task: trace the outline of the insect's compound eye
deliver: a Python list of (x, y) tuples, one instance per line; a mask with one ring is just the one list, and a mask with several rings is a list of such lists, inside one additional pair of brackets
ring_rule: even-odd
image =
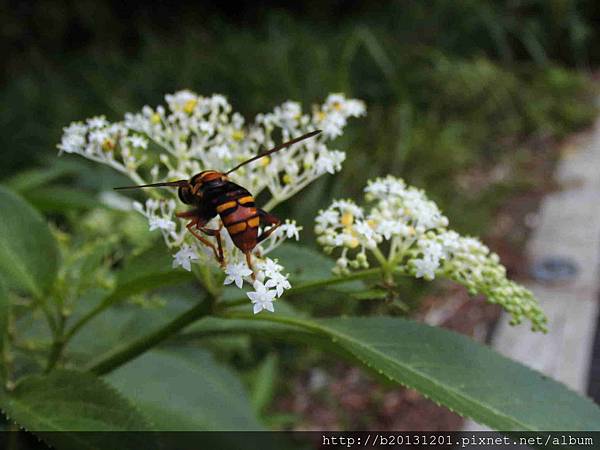
[(178, 194), (179, 198), (183, 203), (188, 204), (192, 204), (194, 201), (194, 195), (193, 195), (189, 186), (182, 186), (178, 188)]

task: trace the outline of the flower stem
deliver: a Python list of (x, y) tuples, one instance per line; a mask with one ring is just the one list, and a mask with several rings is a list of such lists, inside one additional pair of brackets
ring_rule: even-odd
[(391, 284), (393, 281), (393, 277), (392, 273), (394, 268), (377, 247), (370, 250), (380, 264), (383, 272), (385, 282)]
[(103, 375), (108, 373), (139, 356), (178, 332), (197, 320), (208, 315), (212, 312), (214, 304), (216, 299), (209, 297), (188, 310), (157, 330), (117, 349), (102, 357), (96, 361), (92, 361), (85, 369), (99, 375)]
[[(91, 362), (86, 369), (98, 375), (106, 374), (126, 363), (164, 341), (192, 323), (215, 312), (218, 297), (212, 295), (209, 290), (209, 297), (203, 302), (198, 304), (155, 331), (136, 340), (101, 357), (96, 361)], [(374, 268), (352, 273), (343, 277), (336, 277), (303, 283), (287, 291), (288, 295), (295, 294), (328, 286), (376, 276), (382, 274), (383, 268)], [(245, 297), (219, 304), (222, 309), (247, 304), (249, 300)]]
[[(382, 273), (382, 268), (379, 267), (355, 272), (343, 277), (337, 277), (307, 282), (293, 287), (285, 292), (286, 296), (298, 294), (307, 291), (328, 286), (339, 284), (355, 280), (359, 280), (376, 276)], [(221, 307), (230, 308), (246, 304), (249, 302), (247, 296), (242, 298), (222, 303)]]
[(44, 373), (49, 373), (57, 364), (61, 357), (67, 341), (66, 341), (64, 332), (66, 320), (66, 316), (61, 312), (59, 318), (59, 320), (55, 334), (54, 334), (52, 346), (49, 354), (46, 368)]

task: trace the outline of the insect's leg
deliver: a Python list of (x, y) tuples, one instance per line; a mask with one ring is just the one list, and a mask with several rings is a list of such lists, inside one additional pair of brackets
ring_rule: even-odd
[(255, 281), (256, 281), (256, 275), (252, 262), (252, 256), (251, 251), (246, 251), (245, 254), (247, 264), (248, 268), (252, 271), (252, 280)]
[(258, 213), (260, 218), (261, 223), (263, 226), (267, 225), (271, 227), (268, 230), (264, 231), (262, 235), (258, 237), (257, 242), (258, 244), (270, 236), (283, 222), (277, 217), (261, 209), (258, 209)]
[(179, 218), (190, 218), (190, 219), (199, 217), (198, 216), (198, 211), (196, 210), (190, 210), (188, 211), (178, 212), (174, 215)]
[(225, 264), (224, 255), (221, 237), (220, 232), (223, 226), (222, 222), (218, 229), (216, 230), (198, 226), (198, 229), (208, 235), (213, 236), (216, 238), (218, 250), (218, 254), (217, 258), (222, 268)]
[(197, 233), (193, 228), (194, 227), (198, 228), (199, 223), (202, 223), (196, 217), (185, 226), (191, 234), (204, 244), (212, 249), (214, 253), (216, 259), (220, 262), (219, 255), (218, 251), (214, 244), (209, 241), (204, 237)]

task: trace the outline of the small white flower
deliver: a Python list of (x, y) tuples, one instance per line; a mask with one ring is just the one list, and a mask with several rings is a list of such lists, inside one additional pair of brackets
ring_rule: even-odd
[(255, 292), (248, 292), (247, 295), (253, 304), (253, 310), (254, 314), (256, 314), (263, 310), (267, 310), (274, 313), (273, 299), (274, 300), (276, 296), (276, 291), (268, 289), (264, 284), (259, 281), (255, 281), (253, 285)]
[(366, 221), (362, 220), (358, 220), (355, 224), (354, 226), (354, 230), (369, 240), (373, 238), (375, 234), (373, 230), (368, 224)]
[(299, 235), (300, 227), (297, 226), (294, 222), (286, 221), (286, 223), (282, 224), (279, 228), (281, 234), (285, 234), (286, 238), (289, 239), (294, 238), (297, 242), (299, 239)]
[(187, 271), (191, 271), (191, 262), (199, 259), (197, 251), (190, 246), (185, 243), (175, 255), (174, 254), (173, 268), (176, 268), (180, 266)]
[(105, 140), (109, 138), (110, 136), (107, 130), (102, 130), (100, 129), (96, 130), (90, 131), (89, 138), (90, 141), (96, 143), (101, 144), (106, 141)]
[(79, 153), (85, 144), (85, 137), (81, 135), (72, 133), (66, 133), (63, 137), (58, 147), (61, 152), (70, 153)]
[(363, 218), (364, 212), (362, 208), (356, 205), (353, 201), (349, 200), (335, 200), (332, 204), (330, 208), (335, 208), (339, 209), (343, 213), (351, 213), (354, 217)]
[(351, 99), (346, 102), (345, 109), (346, 112), (349, 116), (356, 117), (362, 116), (366, 114), (366, 110), (364, 102), (359, 100)]
[(229, 149), (226, 145), (222, 145), (211, 148), (211, 152), (215, 155), (216, 158), (221, 159), (229, 159), (233, 156), (232, 155)]
[(320, 125), (323, 130), (324, 134), (333, 139), (341, 135), (343, 128), (346, 124), (346, 120), (342, 115), (334, 113), (326, 114)]
[(128, 142), (132, 147), (137, 148), (146, 149), (148, 146), (148, 141), (144, 138), (138, 135), (133, 135), (128, 138)]
[(176, 229), (176, 225), (170, 218), (166, 217), (161, 217), (155, 216), (149, 218), (149, 227), (150, 231), (159, 230), (164, 230), (168, 232), (172, 232)]
[(98, 117), (93, 117), (87, 120), (87, 122), (88, 126), (92, 129), (102, 128), (108, 125), (108, 121), (106, 120), (105, 116), (96, 116)]
[(335, 225), (338, 221), (340, 216), (338, 212), (332, 209), (329, 209), (324, 211), (320, 211), (318, 215), (315, 220), (316, 220), (317, 225), (321, 226), (323, 229), (327, 229), (331, 225)]
[(241, 289), (244, 281), (244, 277), (251, 276), (252, 272), (245, 263), (238, 263), (228, 264), (225, 269), (226, 277), (224, 281), (224, 285), (235, 283), (236, 286)]
[(443, 249), (442, 245), (437, 242), (430, 240), (421, 240), (418, 245), (422, 249), (423, 253), (423, 258), (432, 260), (437, 261), (444, 256)]
[(422, 259), (417, 259), (413, 261), (416, 271), (415, 278), (424, 278), (432, 281), (435, 277), (435, 272), (439, 265), (439, 260), (434, 260), (427, 258)]
[(317, 158), (315, 165), (318, 172), (322, 173), (326, 173), (326, 172), (331, 174), (335, 173), (335, 161), (329, 155), (323, 154)]
[(277, 295), (277, 297), (281, 297), (284, 291), (291, 288), (291, 286), (286, 276), (279, 272), (277, 273), (273, 273), (270, 279), (264, 284), (268, 288), (275, 288)]
[(269, 258), (264, 259), (266, 260), (260, 262), (258, 265), (261, 271), (264, 272), (265, 276), (270, 278), (278, 275), (283, 268), (281, 265), (277, 264), (277, 261)]

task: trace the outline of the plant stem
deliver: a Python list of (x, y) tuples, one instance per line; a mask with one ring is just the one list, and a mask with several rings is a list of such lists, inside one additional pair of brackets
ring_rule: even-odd
[(47, 365), (44, 373), (49, 373), (53, 369), (60, 358), (65, 345), (65, 339), (61, 336), (57, 336), (54, 341), (52, 345), (48, 359)]
[(321, 327), (312, 321), (307, 321), (301, 318), (277, 315), (262, 315), (257, 318), (254, 314), (234, 311), (232, 312), (227, 312), (219, 316), (228, 319), (239, 319), (260, 320), (278, 323), (300, 327), (312, 332), (317, 332), (321, 331)]
[(11, 308), (9, 308), (7, 320), (7, 327), (5, 339), (3, 340), (1, 352), (2, 350), (2, 369), (3, 387), (9, 390), (15, 387), (13, 378), (14, 372), (14, 355), (12, 352), (12, 347), (14, 346), (16, 330), (15, 329), (15, 322), (13, 312)]
[(394, 269), (388, 260), (376, 246), (371, 251), (377, 260), (380, 264), (383, 271), (384, 281), (390, 285), (393, 281), (393, 275), (392, 273)]
[(206, 290), (211, 296), (215, 298), (220, 297), (221, 293), (221, 286), (216, 285), (213, 273), (208, 265), (202, 265), (198, 266), (194, 266), (193, 272), (197, 276), (200, 283)]
[[(157, 330), (103, 356), (97, 361), (91, 362), (85, 369), (99, 375), (103, 375), (110, 372), (133, 359), (172, 336), (195, 321), (209, 315), (215, 311), (218, 297), (213, 295), (209, 291), (209, 297), (203, 302), (196, 305)], [(295, 294), (323, 287), (371, 277), (382, 274), (383, 268), (374, 268), (352, 273), (347, 276), (314, 281), (299, 285), (287, 291), (288, 294)], [(218, 304), (223, 308), (230, 308), (248, 303), (248, 299), (244, 297), (239, 299)]]
[[(337, 277), (309, 282), (295, 286), (285, 292), (286, 295), (294, 295), (318, 288), (344, 283), (346, 282), (368, 278), (378, 275), (382, 273), (382, 268), (379, 267), (355, 272), (343, 277)], [(246, 304), (249, 302), (247, 296), (242, 298), (222, 303), (222, 307), (229, 308)]]
[(57, 326), (55, 318), (53, 317), (44, 300), (40, 300), (40, 307), (43, 312), (46, 319), (49, 327), (52, 334), (56, 334), (57, 330)]
[(66, 317), (61, 311), (59, 321), (56, 331), (54, 335), (53, 341), (45, 371), (45, 373), (49, 373), (55, 366), (59, 360), (62, 355), (66, 342), (64, 332), (66, 321)]
[[(119, 302), (129, 297), (138, 291), (137, 289), (133, 289), (121, 286), (116, 288), (113, 292), (108, 295), (97, 305), (85, 314), (71, 326), (72, 327), (65, 332), (65, 345), (67, 345), (74, 336), (90, 321), (110, 307)], [(181, 277), (181, 281), (187, 281), (187, 278)], [(148, 289), (147, 285), (144, 290)]]
[(216, 300), (213, 296), (206, 299), (180, 315), (159, 329), (109, 353), (108, 355), (101, 357), (99, 361), (90, 363), (86, 369), (98, 375), (103, 375), (108, 373), (135, 358), (178, 332), (195, 321), (210, 314)]
[(105, 298), (95, 307), (79, 319), (65, 334), (65, 344), (69, 342), (74, 335), (85, 325), (96, 316), (115, 303), (120, 300), (125, 296), (113, 293)]

